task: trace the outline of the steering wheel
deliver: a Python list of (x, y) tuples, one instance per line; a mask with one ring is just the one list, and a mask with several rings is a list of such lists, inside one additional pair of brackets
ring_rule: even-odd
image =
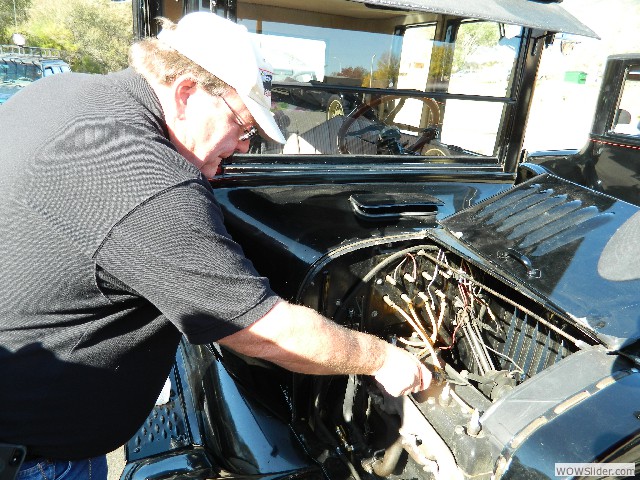
[[(395, 125), (394, 118), (404, 105), (407, 97), (388, 95), (383, 96), (361, 105), (346, 116), (337, 134), (337, 141), (338, 151), (342, 154), (349, 154), (346, 138), (347, 138), (347, 133), (357, 118), (368, 112), (375, 112), (375, 107), (385, 103), (400, 99), (397, 105), (393, 107), (389, 113), (379, 120), (382, 125), (381, 130), (389, 129), (388, 124)], [(428, 143), (435, 138), (437, 131), (436, 127), (440, 122), (440, 110), (437, 103), (433, 99), (425, 97), (419, 97), (418, 99), (424, 102), (429, 109), (430, 113), (427, 123), (431, 126), (425, 129), (421, 129), (408, 125), (402, 124), (402, 129), (420, 132), (420, 135), (416, 141), (410, 145), (406, 146), (396, 146), (404, 153), (414, 153), (420, 151), (424, 145)]]

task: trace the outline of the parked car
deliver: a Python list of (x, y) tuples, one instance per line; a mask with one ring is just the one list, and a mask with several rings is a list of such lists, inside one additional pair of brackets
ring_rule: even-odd
[[(388, 397), (370, 377), (312, 376), (291, 373), (267, 362), (243, 357), (217, 345), (181, 344), (165, 392), (126, 447), (126, 465), (121, 479), (279, 478), (370, 479), (472, 479), (554, 478), (559, 462), (638, 462), (640, 382), (640, 269), (637, 262), (640, 208), (616, 197), (546, 172), (536, 165), (519, 170), (525, 128), (540, 58), (555, 32), (596, 36), (553, 1), (330, 0), (319, 2), (288, 0), (219, 0), (212, 8), (257, 33), (314, 40), (323, 54), (318, 70), (331, 62), (369, 72), (368, 80), (352, 86), (323, 81), (274, 84), (276, 89), (306, 92), (342, 92), (360, 100), (348, 114), (327, 118), (326, 112), (287, 103), (283, 94), (273, 108), (287, 140), (283, 147), (258, 138), (248, 154), (229, 157), (211, 183), (229, 230), (258, 269), (284, 299), (313, 308), (342, 325), (375, 334), (412, 352), (434, 371), (434, 382), (427, 391), (400, 398)], [(138, 27), (152, 33), (154, 25), (143, 23), (149, 4), (142, 1)], [(173, 1), (151, 5), (151, 11), (177, 11)]]
[(43, 77), (70, 71), (70, 67), (66, 62), (59, 58), (60, 50), (31, 47), (21, 47), (10, 45), (0, 45), (0, 104), (4, 103), (11, 96), (30, 83)]
[(305, 109), (311, 111), (319, 111), (325, 113), (328, 120), (336, 116), (343, 116), (362, 104), (362, 99), (360, 94), (346, 92), (341, 89), (335, 90), (314, 90), (313, 86), (329, 84), (360, 86), (362, 79), (345, 77), (333, 77), (325, 78), (325, 83), (314, 80), (305, 83), (303, 88), (298, 84), (285, 81), (279, 82), (277, 87), (272, 90), (272, 101), (286, 108), (292, 108)]
[(586, 144), (581, 150), (555, 151), (541, 151), (528, 154), (527, 163), (522, 165), (521, 171), (524, 178), (544, 172), (550, 172), (595, 190), (640, 206), (640, 53), (613, 55), (608, 58), (599, 94), (593, 125)]

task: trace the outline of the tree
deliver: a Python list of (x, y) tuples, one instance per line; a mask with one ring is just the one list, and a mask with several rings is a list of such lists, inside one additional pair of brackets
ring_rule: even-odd
[(499, 31), (497, 25), (492, 22), (476, 22), (463, 25), (458, 31), (454, 56), (453, 61), (453, 70), (454, 72), (466, 66), (469, 57), (481, 47), (492, 47), (498, 44), (499, 38)]
[(394, 85), (397, 83), (400, 66), (400, 61), (399, 57), (388, 52), (384, 52), (380, 57), (376, 64), (376, 68), (373, 72), (373, 79), (370, 81), (370, 73), (365, 73), (362, 84), (364, 86), (371, 86), (381, 88), (386, 88)]
[(0, 43), (10, 43), (11, 35), (17, 31), (16, 23), (19, 25), (25, 21), (27, 17), (27, 12), (30, 6), (32, 0), (0, 0)]
[(351, 78), (360, 79), (364, 78), (367, 74), (367, 70), (364, 67), (358, 66), (354, 67), (344, 67), (341, 71), (334, 74), (338, 76)]
[(128, 3), (115, 3), (108, 0), (78, 0), (77, 5), (70, 16), (68, 25), (73, 34), (73, 38), (84, 58), (90, 59), (92, 63), (96, 64), (97, 70), (101, 72), (119, 70), (127, 65), (127, 52), (133, 38), (131, 7)]
[(23, 31), (30, 46), (57, 48), (66, 52), (66, 57), (74, 71), (101, 73), (118, 70), (127, 66), (127, 50), (133, 40), (131, 4), (127, 2), (112, 2), (108, 0), (32, 0), (33, 4), (29, 11), (29, 19), (23, 24)]

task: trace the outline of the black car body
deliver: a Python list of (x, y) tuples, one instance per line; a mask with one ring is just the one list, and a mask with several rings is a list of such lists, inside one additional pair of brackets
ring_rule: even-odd
[[(264, 478), (553, 478), (556, 463), (638, 461), (640, 381), (637, 352), (640, 335), (640, 272), (626, 269), (624, 251), (640, 220), (637, 206), (547, 173), (527, 179), (518, 176), (525, 127), (540, 56), (555, 32), (595, 35), (553, 2), (404, 0), (332, 1), (218, 1), (212, 10), (248, 26), (249, 30), (325, 43), (323, 65), (334, 56), (370, 73), (356, 85), (338, 85), (329, 81), (273, 83), (276, 89), (353, 95), (360, 102), (349, 115), (329, 118), (320, 108), (276, 104), (274, 112), (288, 142), (283, 147), (259, 139), (248, 154), (229, 157), (212, 183), (229, 231), (282, 298), (311, 307), (343, 325), (380, 336), (418, 355), (440, 375), (426, 392), (401, 398), (388, 397), (368, 377), (316, 377), (290, 373), (266, 362), (245, 358), (215, 345), (197, 346), (181, 343), (167, 387), (151, 414), (126, 446), (127, 463), (121, 479)], [(142, 3), (139, 11), (170, 15), (173, 3)], [(142, 13), (137, 19), (140, 33), (153, 33)], [(375, 63), (387, 51), (387, 63)]]

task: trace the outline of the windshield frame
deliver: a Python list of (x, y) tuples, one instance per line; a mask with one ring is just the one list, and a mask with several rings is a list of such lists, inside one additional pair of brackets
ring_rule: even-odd
[[(361, 78), (360, 83), (346, 82), (344, 77), (340, 75), (343, 71), (332, 73), (329, 63), (339, 61), (329, 50), (330, 39), (324, 42), (326, 49), (319, 47), (325, 69), (306, 81), (297, 81), (293, 78), (278, 79), (278, 72), (284, 71), (278, 64), (279, 58), (270, 59), (268, 54), (273, 48), (272, 42), (266, 43), (269, 48), (261, 47), (268, 59), (274, 66), (274, 75), (272, 99), (275, 105), (283, 103), (282, 95), (305, 97), (359, 97), (364, 100), (385, 96), (391, 96), (423, 100), (430, 99), (440, 104), (444, 108), (446, 102), (456, 102), (468, 105), (470, 101), (477, 105), (493, 105), (493, 140), (480, 152), (468, 145), (455, 149), (458, 155), (470, 157), (477, 154), (476, 163), (481, 164), (491, 163), (503, 166), (507, 163), (505, 157), (509, 150), (505, 145), (509, 142), (504, 134), (505, 126), (514, 116), (512, 112), (518, 101), (515, 89), (522, 71), (522, 54), (521, 41), (524, 37), (523, 29), (515, 39), (511, 60), (504, 82), (505, 91), (495, 94), (465, 93), (461, 90), (453, 92), (448, 90), (452, 69), (452, 56), (444, 68), (433, 68), (433, 57), (425, 58), (428, 75), (428, 84), (421, 90), (417, 88), (397, 88), (399, 80), (389, 80), (390, 86), (381, 86), (379, 81), (373, 83), (375, 53), (371, 58), (370, 68), (360, 67), (362, 73), (368, 73), (369, 80)], [(379, 25), (369, 30), (379, 31), (388, 19), (398, 22), (389, 35), (391, 52), (401, 48), (406, 31), (420, 27), (433, 27), (430, 41), (433, 45), (432, 50), (438, 49), (451, 57), (459, 30), (475, 25), (491, 25), (477, 19), (469, 19), (435, 15), (426, 16), (415, 12), (375, 13)], [(241, 1), (236, 4), (238, 23), (245, 25), (261, 41), (269, 34), (282, 35), (295, 30), (296, 24), (302, 32), (306, 28), (325, 28), (324, 24), (332, 24), (326, 13), (316, 23), (308, 17), (282, 11), (285, 28), (279, 27), (277, 12)], [(289, 44), (299, 42), (310, 51), (314, 49), (312, 35), (299, 34), (289, 39)], [(344, 16), (334, 21), (357, 33), (366, 27), (358, 19), (352, 23)], [(263, 157), (292, 152), (268, 148), (252, 148), (250, 155), (257, 154)], [(340, 153), (332, 147), (319, 148), (314, 144), (313, 156)], [(503, 42), (504, 38), (504, 26), (494, 23), (495, 42)], [(303, 154), (310, 152), (299, 150), (301, 163), (312, 163), (316, 161)], [(343, 101), (344, 115), (348, 115), (357, 105)], [(414, 129), (429, 127), (422, 119), (413, 121)], [(439, 130), (436, 141), (442, 131), (442, 120), (435, 123)], [(379, 150), (377, 154), (394, 154), (393, 150)], [(361, 11), (350, 11), (351, 15), (360, 15), (365, 7), (361, 7)], [(316, 68), (311, 64), (301, 70), (312, 71)], [(452, 150), (442, 149), (445, 156)], [(430, 158), (421, 160), (433, 162), (437, 160)], [(237, 154), (232, 160), (241, 160)], [(324, 109), (328, 105), (319, 105)], [(467, 157), (462, 162), (469, 162)]]

